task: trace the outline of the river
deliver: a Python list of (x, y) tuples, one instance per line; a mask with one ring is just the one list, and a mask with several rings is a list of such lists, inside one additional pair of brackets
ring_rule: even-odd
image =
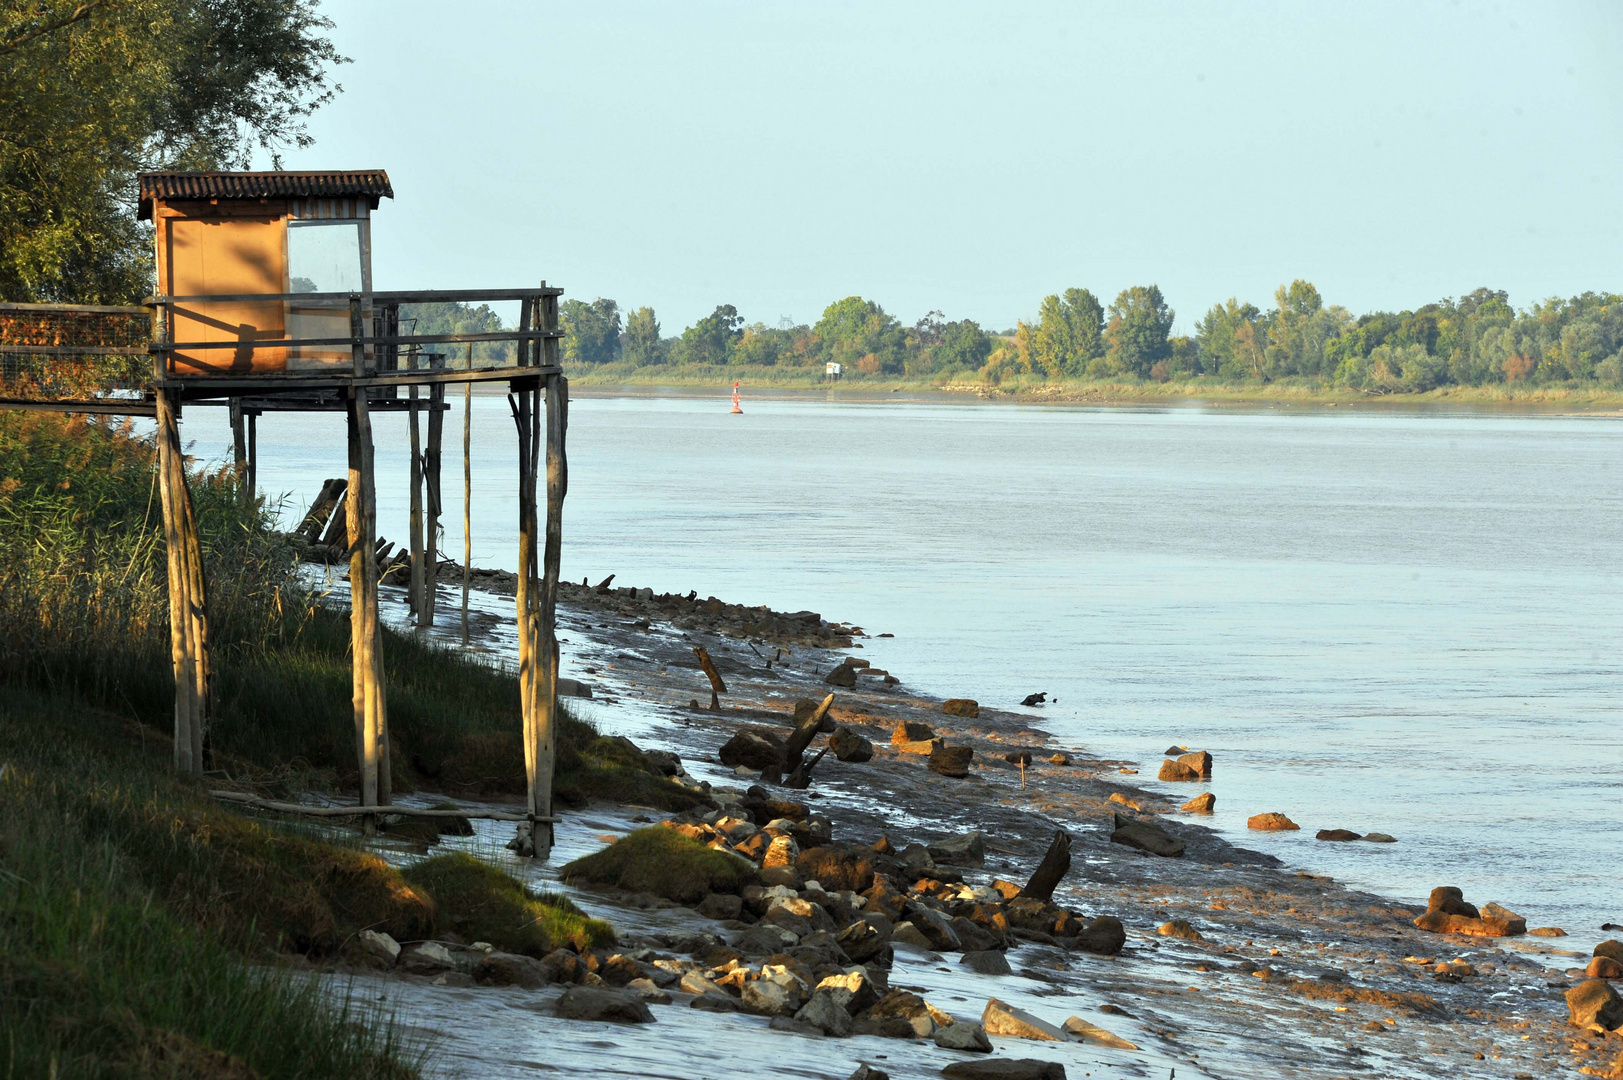
[[(1443, 883), (1569, 931), (1623, 919), (1614, 868), (1623, 843), (1623, 739), (1617, 697), (1623, 581), (1623, 424), (1612, 418), (1479, 411), (1200, 407), (1094, 408), (935, 401), (751, 400), (734, 416), (721, 397), (581, 396), (571, 403), (564, 573), (794, 610), (809, 607), (868, 629), (863, 655), (917, 690), (1008, 707), (1039, 690), (1058, 700), (1027, 711), (1064, 746), (1139, 762), (1147, 780), (1170, 743), (1213, 752), (1216, 829), (1294, 865), (1413, 901)], [(515, 564), (514, 429), (501, 396), (474, 397), (474, 565), (511, 568)], [(295, 517), (344, 459), (341, 415), (267, 416), (259, 422), (260, 485)], [(405, 537), (407, 444), (401, 415), (377, 415), (380, 533)], [(460, 400), (446, 427), (447, 555), (461, 559)], [(191, 408), (184, 427), (197, 455), (218, 462), (228, 453), (223, 410)], [(1395, 834), (1396, 845), (1317, 843), (1312, 832), (1330, 826)], [(1247, 834), (1247, 815), (1282, 810), (1304, 827), (1299, 834)]]

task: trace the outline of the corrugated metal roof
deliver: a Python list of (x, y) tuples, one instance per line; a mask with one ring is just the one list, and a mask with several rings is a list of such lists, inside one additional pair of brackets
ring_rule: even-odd
[(164, 172), (144, 173), (139, 176), (139, 218), (151, 219), (154, 200), (254, 200), (276, 198), (332, 198), (365, 197), (374, 210), (382, 197), (393, 198), (392, 186), (384, 170), (361, 170), (357, 171), (290, 172)]

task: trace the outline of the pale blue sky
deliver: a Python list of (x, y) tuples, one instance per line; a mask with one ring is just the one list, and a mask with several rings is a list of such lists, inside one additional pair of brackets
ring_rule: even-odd
[(752, 321), (814, 321), (830, 300), (861, 293), (910, 323), (932, 307), (1000, 329), (1034, 313), (1043, 294), (1081, 285), (1107, 301), (1128, 284), (1158, 282), (1187, 330), (1208, 306), (1233, 294), (1267, 308), (1276, 285), (1303, 276), (1350, 310), (1409, 307), (1484, 285), (1510, 290), (1513, 304), (1591, 289), (1623, 290), (1623, 4), (1615, 3), (832, 3), (391, 3), (327, 0), (339, 48), (356, 61), (338, 71), (346, 92), (314, 118), (315, 147), (288, 155), (287, 168), (387, 168), (398, 196), (375, 219), (374, 258), (378, 287), (512, 287), (545, 278), (575, 297), (654, 306), (668, 335), (726, 301)]

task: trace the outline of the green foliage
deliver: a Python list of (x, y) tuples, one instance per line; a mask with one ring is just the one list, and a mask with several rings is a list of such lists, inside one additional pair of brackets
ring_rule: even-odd
[(664, 345), (660, 337), (660, 326), (651, 307), (643, 306), (628, 314), (621, 338), (622, 356), (634, 366), (641, 367), (659, 363), (664, 360)]
[(714, 850), (667, 827), (653, 826), (634, 831), (601, 850), (567, 863), (559, 872), (564, 881), (583, 880), (640, 892), (649, 892), (683, 904), (694, 904), (710, 893), (737, 893), (758, 879), (754, 866), (736, 854)]
[(1063, 296), (1053, 295), (1044, 298), (1039, 309), (1039, 324), (1032, 335), (1032, 366), (1051, 377), (1062, 375), (1080, 376), (1086, 373), (1090, 362), (1104, 354), (1103, 337), (1104, 311), (1096, 297), (1088, 289), (1067, 289)]
[(840, 363), (847, 369), (870, 375), (876, 374), (899, 375), (906, 370), (906, 334), (900, 323), (877, 304), (857, 296), (851, 296), (829, 305), (811, 332), (820, 342), (822, 360)]
[(743, 337), (743, 321), (733, 304), (717, 305), (713, 312), (684, 331), (678, 343), (677, 354), (682, 362), (704, 365), (725, 365), (731, 360), (734, 348)]
[(614, 300), (599, 298), (588, 304), (578, 300), (565, 300), (560, 309), (560, 318), (565, 335), (563, 343), (563, 357), (570, 362), (584, 364), (610, 363), (619, 358), (621, 349), (620, 341), (621, 323), (617, 304)]
[(586, 916), (564, 896), (540, 896), (529, 893), (521, 882), (505, 872), (462, 852), (441, 855), (418, 862), (403, 871), (404, 880), (434, 900), (441, 929), (451, 929), (468, 941), (486, 941), (503, 951), (541, 957), (559, 946), (571, 946), (578, 952), (614, 944), (614, 933), (609, 924)]
[(0, 176), (0, 300), (134, 303), (149, 290), (151, 277), (150, 232), (135, 221), (133, 191), (136, 173), (156, 168), (244, 168), (255, 146), (271, 151), (310, 143), (304, 120), (338, 89), (327, 82), (328, 67), (343, 62), (325, 35), (332, 24), (317, 14), (315, 0), (131, 0), (85, 4), (79, 0), (40, 0), (0, 7)]
[(939, 342), (932, 351), (933, 369), (943, 371), (972, 371), (981, 367), (992, 352), (993, 342), (977, 323), (971, 320), (963, 320), (944, 324), (941, 328)]
[[(501, 331), (505, 328), (499, 315), (484, 303), (475, 308), (459, 302), (437, 302), (402, 306), (400, 312), (403, 330), (420, 335), (489, 333)], [(514, 342), (476, 342), (472, 343), (473, 357), (479, 362), (488, 363), (510, 362), (515, 354)], [(459, 367), (465, 362), (468, 344), (440, 343), (425, 346), (426, 351), (444, 353), (448, 366)]]
[(380, 859), (251, 822), (216, 806), (171, 774), (163, 740), (119, 717), (10, 689), (0, 692), (0, 838), (0, 979), (8, 1004), (0, 1010), (0, 1055), (10, 1076), (256, 1076), (268, 1079), (317, 1076), (410, 1077), (419, 1057), (382, 1018), (336, 1009), (317, 983), (244, 959), (277, 945), (293, 947), (292, 930), (323, 952), (368, 924), (421, 933), (431, 924), (432, 907)]
[(1108, 349), (1107, 358), (1111, 371), (1147, 378), (1154, 364), (1170, 356), (1169, 335), (1176, 315), (1165, 301), (1158, 286), (1132, 286), (1122, 291), (1109, 307), (1109, 324), (1105, 332)]

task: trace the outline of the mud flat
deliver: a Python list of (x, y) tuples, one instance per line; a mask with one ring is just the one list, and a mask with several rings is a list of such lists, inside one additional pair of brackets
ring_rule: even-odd
[[(999, 882), (1026, 883), (1060, 828), (1070, 836), (1071, 868), (1052, 897), (1063, 924), (1049, 932), (1013, 925), (1004, 934), (1009, 974), (985, 974), (963, 964), (963, 953), (907, 933), (890, 941), (891, 967), (873, 971), (886, 990), (914, 994), (961, 1024), (979, 1023), (992, 997), (1056, 1026), (1072, 1016), (1107, 1033), (1104, 1041), (1042, 1041), (992, 1033), (990, 1058), (1059, 1062), (1073, 1076), (1349, 1077), (1549, 1077), (1603, 1069), (1623, 1051), (1623, 1040), (1569, 1027), (1563, 993), (1579, 983), (1588, 954), (1574, 938), (1488, 938), (1422, 932), (1413, 923), (1423, 912), (1280, 863), (1262, 832), (1250, 848), (1233, 845), (1178, 808), (1202, 791), (1222, 795), (1220, 758), (1204, 782), (1154, 782), (1159, 757), (1141, 763), (1095, 759), (1081, 746), (1058, 746), (1023, 713), (947, 704), (909, 691), (904, 675), (850, 666), (866, 631), (806, 612), (786, 613), (613, 585), (571, 585), (561, 596), (564, 671), (592, 695), (575, 706), (605, 730), (680, 759), (670, 765), (686, 783), (708, 786), (720, 812), (686, 814), (684, 828), (703, 838), (761, 798), (804, 807), (807, 819), (853, 852), (885, 839), (891, 854), (875, 858), (906, 899), (944, 898), (950, 912)], [(487, 989), (393, 974), (334, 981), (334, 991), (387, 1002), (406, 1023), (432, 1033), (439, 1065), (471, 1075), (516, 1076), (552, 1069), (579, 1075), (848, 1077), (862, 1062), (896, 1077), (938, 1076), (948, 1064), (989, 1058), (921, 1039), (869, 1034), (827, 1038), (803, 1022), (694, 1007), (679, 982), (648, 1024), (589, 1024), (555, 1015), (565, 987)], [(717, 919), (652, 895), (556, 881), (563, 863), (668, 816), (645, 808), (600, 805), (566, 811), (555, 861), (541, 868), (504, 855), (507, 826), (484, 822), (461, 844), (542, 886), (559, 890), (621, 930), (618, 950), (653, 974), (761, 977), (762, 893), (747, 896), (741, 917)], [(796, 704), (831, 694), (836, 737), (867, 739), (873, 755), (863, 762), (824, 755), (799, 791), (717, 759), (742, 727), (790, 738)], [(892, 743), (902, 724), (926, 725), (943, 745), (972, 752), (961, 777), (933, 770), (924, 746)], [(1157, 828), (1183, 853), (1164, 858), (1111, 839), (1121, 825)], [(1092, 950), (1075, 931), (1103, 915), (1120, 920), (1125, 936), (1117, 951)], [(929, 860), (927, 847), (974, 831), (981, 836), (981, 857)], [(702, 645), (726, 686), (717, 711), (693, 648)], [(766, 878), (798, 892), (806, 878), (780, 866)], [(442, 598), (439, 633), (455, 637), (454, 605)], [(509, 602), (487, 593), (475, 606), (496, 616)], [(962, 694), (974, 694), (974, 673), (965, 673)], [(839, 906), (819, 889), (800, 894)], [(818, 734), (808, 758), (832, 736)]]

